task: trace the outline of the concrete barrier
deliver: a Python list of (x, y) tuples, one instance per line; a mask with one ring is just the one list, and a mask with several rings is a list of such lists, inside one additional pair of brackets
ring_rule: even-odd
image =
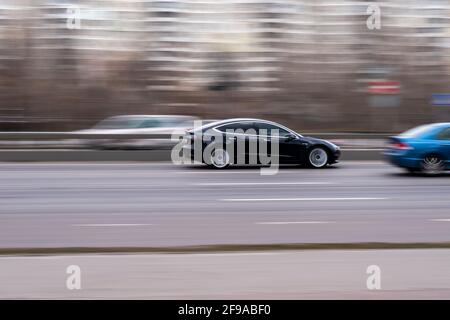
[[(55, 150), (0, 150), (0, 162), (84, 162), (115, 162), (113, 161), (153, 162), (170, 161), (170, 150), (83, 150)], [(381, 150), (364, 150), (342, 150), (342, 156), (341, 160), (346, 161), (357, 160), (361, 161), (374, 160), (382, 160)]]
[[(171, 134), (109, 134), (97, 133), (65, 132), (0, 132), (0, 140), (8, 140), (12, 141), (27, 140), (29, 141), (34, 140), (36, 141), (41, 140), (53, 140), (76, 139), (171, 139)], [(310, 136), (322, 139), (386, 139), (391, 135), (384, 133), (379, 134), (377, 133), (316, 133), (312, 132), (310, 133), (301, 133), (305, 136)]]

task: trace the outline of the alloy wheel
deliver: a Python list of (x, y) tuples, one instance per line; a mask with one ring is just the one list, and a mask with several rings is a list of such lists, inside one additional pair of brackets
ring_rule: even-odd
[(223, 149), (214, 149), (211, 155), (211, 164), (215, 167), (220, 169), (223, 168), (227, 167), (230, 163), (230, 157), (227, 151)]
[(430, 155), (425, 157), (422, 161), (421, 166), (423, 172), (427, 174), (437, 174), (442, 173), (442, 172), (444, 168), (444, 162), (439, 156), (435, 155)]
[(311, 165), (312, 166), (316, 168), (320, 168), (325, 166), (327, 164), (328, 160), (328, 155), (326, 151), (322, 148), (314, 148), (309, 154), (309, 161)]

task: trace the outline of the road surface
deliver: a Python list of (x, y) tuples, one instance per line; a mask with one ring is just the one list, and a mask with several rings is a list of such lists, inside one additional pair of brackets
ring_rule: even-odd
[(107, 247), (128, 246), (151, 247), (224, 244), (315, 243), (384, 242), (437, 242), (450, 241), (450, 177), (420, 177), (408, 175), (401, 170), (381, 162), (344, 162), (331, 168), (320, 170), (285, 168), (275, 175), (262, 176), (259, 169), (241, 168), (219, 171), (204, 168), (175, 166), (170, 164), (120, 163), (0, 163), (0, 248), (37, 247)]
[[(252, 253), (211, 254), (99, 255), (0, 257), (0, 299), (12, 298), (69, 299), (201, 299), (421, 299), (450, 299), (450, 250), (431, 250), (316, 251), (303, 251)], [(80, 273), (79, 282), (70, 282), (72, 285), (79, 283), (81, 290), (68, 290), (66, 283), (70, 275), (66, 273), (68, 266), (78, 265)], [(368, 266), (378, 266), (380, 290), (368, 290), (367, 279), (376, 274), (367, 274)], [(375, 288), (375, 282), (369, 281), (370, 288)]]

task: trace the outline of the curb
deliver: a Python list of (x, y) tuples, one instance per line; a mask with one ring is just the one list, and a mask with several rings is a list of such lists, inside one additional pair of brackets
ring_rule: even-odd
[(432, 242), (402, 243), (378, 242), (368, 243), (318, 243), (264, 244), (207, 245), (195, 246), (152, 247), (78, 247), (56, 248), (0, 248), (0, 256), (9, 255), (50, 255), (73, 254), (137, 254), (141, 253), (156, 254), (179, 254), (202, 253), (252, 252), (259, 251), (276, 251), (331, 250), (384, 250), (427, 249), (450, 249), (450, 242)]

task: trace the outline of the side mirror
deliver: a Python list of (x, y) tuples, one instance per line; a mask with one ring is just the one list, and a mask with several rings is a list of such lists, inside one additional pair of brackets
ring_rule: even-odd
[(297, 139), (297, 136), (293, 134), (289, 133), (286, 137), (286, 140), (289, 141)]

